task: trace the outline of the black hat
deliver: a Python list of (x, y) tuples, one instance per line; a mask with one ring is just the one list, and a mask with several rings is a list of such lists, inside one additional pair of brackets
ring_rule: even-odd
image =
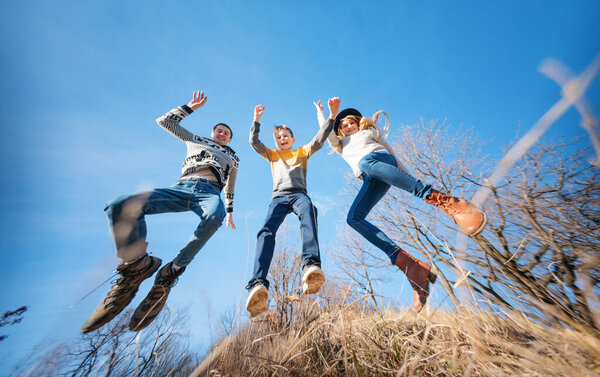
[(337, 136), (338, 132), (338, 129), (340, 121), (344, 118), (351, 115), (362, 117), (362, 114), (357, 110), (353, 108), (346, 108), (338, 113), (335, 119), (334, 124), (334, 131)]

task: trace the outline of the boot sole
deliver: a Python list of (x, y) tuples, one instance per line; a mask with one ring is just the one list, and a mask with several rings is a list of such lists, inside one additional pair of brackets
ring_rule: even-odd
[(318, 293), (321, 287), (326, 281), (324, 273), (320, 270), (315, 270), (307, 276), (303, 284), (303, 294), (314, 294)]
[(265, 290), (260, 290), (256, 292), (248, 298), (246, 305), (246, 309), (250, 314), (250, 318), (256, 317), (258, 315), (264, 312), (268, 309), (267, 303), (268, 295), (268, 290), (264, 289)]
[(143, 303), (145, 302), (151, 294), (150, 292), (147, 297), (140, 304), (130, 319), (129, 328), (132, 331), (141, 331), (152, 323), (160, 313), (165, 305), (171, 289), (169, 286), (169, 290), (165, 289), (164, 290), (162, 297), (151, 305)]
[(468, 235), (472, 237), (479, 235), (483, 230), (487, 224), (488, 218), (487, 220), (487, 216), (484, 211), (483, 213), (482, 211), (484, 219), (481, 226), (474, 232)]

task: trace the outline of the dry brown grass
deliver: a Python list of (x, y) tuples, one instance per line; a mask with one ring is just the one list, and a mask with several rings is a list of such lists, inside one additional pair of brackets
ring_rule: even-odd
[[(475, 313), (470, 311), (421, 313), (386, 311), (380, 315), (361, 307), (356, 302), (342, 306), (321, 308), (312, 319), (308, 317), (301, 323), (293, 323), (281, 328), (269, 321), (269, 314), (249, 323), (231, 337), (221, 341), (192, 376), (514, 376), (597, 376), (600, 369), (600, 341), (591, 335), (560, 328), (547, 328), (517, 315), (505, 316), (488, 313)], [(302, 300), (299, 305), (310, 306), (309, 300)]]

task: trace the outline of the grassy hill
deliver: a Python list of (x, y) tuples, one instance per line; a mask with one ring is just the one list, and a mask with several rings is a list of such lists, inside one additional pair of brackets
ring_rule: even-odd
[(299, 302), (298, 320), (281, 323), (277, 312), (269, 312), (218, 343), (191, 376), (512, 376), (516, 375), (539, 376), (598, 376), (600, 371), (600, 340), (591, 335), (562, 328), (545, 327), (516, 314), (502, 315), (469, 311), (455, 312), (438, 311), (421, 313), (390, 311), (380, 313), (361, 307), (355, 303), (334, 308), (311, 309), (308, 303)]

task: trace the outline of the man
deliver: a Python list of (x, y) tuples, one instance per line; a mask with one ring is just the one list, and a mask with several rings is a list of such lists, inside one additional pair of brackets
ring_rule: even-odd
[[(192, 211), (200, 217), (200, 223), (188, 242), (174, 259), (159, 270), (152, 289), (133, 314), (129, 326), (131, 330), (138, 331), (149, 325), (161, 311), (174, 284), (197, 253), (220, 226), (225, 216), (227, 227), (235, 228), (232, 217), (235, 182), (239, 160), (234, 151), (226, 145), (232, 140), (232, 130), (225, 123), (218, 123), (212, 128), (211, 139), (195, 135), (179, 125), (180, 121), (205, 104), (207, 100), (203, 92), (194, 92), (191, 102), (174, 109), (157, 119), (159, 125), (187, 145), (187, 154), (182, 166), (182, 176), (170, 188), (161, 188), (138, 194), (122, 196), (108, 203), (105, 209), (114, 237), (117, 249), (117, 256), (123, 261), (116, 269), (120, 275), (105, 298), (83, 325), (82, 332), (86, 333), (94, 330), (109, 322), (129, 304), (135, 295), (142, 281), (153, 275), (162, 263), (161, 259), (147, 254), (145, 214)], [(220, 191), (224, 191), (225, 206), (220, 196)]]

